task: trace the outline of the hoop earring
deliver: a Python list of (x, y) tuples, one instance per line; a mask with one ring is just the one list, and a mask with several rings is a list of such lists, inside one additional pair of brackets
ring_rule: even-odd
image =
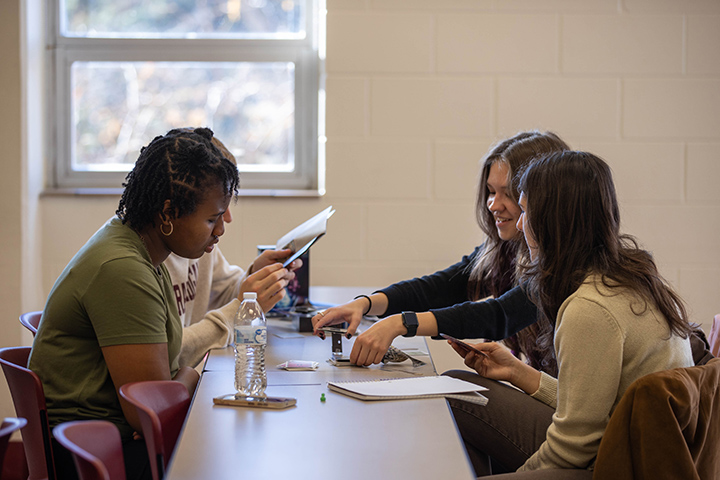
[(165, 236), (169, 236), (173, 233), (174, 227), (171, 221), (170, 224), (170, 230), (167, 234), (163, 229), (163, 225), (162, 223), (160, 227), (161, 233)]

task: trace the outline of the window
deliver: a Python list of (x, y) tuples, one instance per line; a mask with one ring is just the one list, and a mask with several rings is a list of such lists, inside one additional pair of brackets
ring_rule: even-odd
[(320, 14), (317, 0), (155, 0), (57, 0), (53, 16), (55, 139), (54, 180), (57, 188), (104, 187), (119, 188), (137, 158), (140, 148), (156, 136), (176, 127), (208, 126), (236, 157), (243, 190), (319, 190), (320, 129), (322, 110), (319, 106), (322, 59), (320, 40), (324, 27), (324, 13)]

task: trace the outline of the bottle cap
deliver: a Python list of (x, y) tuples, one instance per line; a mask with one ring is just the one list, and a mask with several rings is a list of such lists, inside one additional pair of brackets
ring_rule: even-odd
[(244, 292), (243, 295), (243, 299), (249, 299), (256, 300), (257, 298), (257, 293), (255, 292)]

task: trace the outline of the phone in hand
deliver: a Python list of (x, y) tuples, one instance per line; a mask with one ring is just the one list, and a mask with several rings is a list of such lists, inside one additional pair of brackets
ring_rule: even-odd
[(256, 407), (261, 408), (280, 409), (289, 407), (296, 404), (296, 399), (287, 397), (261, 397), (247, 396), (239, 394), (228, 394), (213, 398), (213, 403), (217, 405)]
[(488, 354), (472, 346), (467, 343), (449, 335), (442, 333), (438, 334), (443, 338), (448, 340), (460, 346), (464, 349), (468, 351), (472, 351), (481, 355), (488, 358)]

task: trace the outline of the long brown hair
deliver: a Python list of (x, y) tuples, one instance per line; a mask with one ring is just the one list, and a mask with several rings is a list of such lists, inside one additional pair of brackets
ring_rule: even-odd
[[(516, 202), (519, 196), (514, 175), (525, 166), (533, 158), (543, 154), (571, 149), (554, 132), (524, 131), (502, 141), (493, 147), (485, 157), (479, 180), (476, 201), (476, 221), (487, 237), (482, 252), (473, 260), (468, 285), (468, 297), (473, 300), (479, 300), (484, 291), (496, 297), (501, 295), (516, 285), (516, 260), (527, 255), (526, 246), (521, 234), (509, 241), (504, 241), (499, 237), (492, 212), (488, 208), (489, 191), (487, 185), (491, 167), (498, 161), (508, 165), (510, 184), (507, 192)], [(548, 353), (537, 348), (536, 339), (541, 332), (549, 329), (539, 324), (535, 324), (505, 340), (506, 345), (517, 353), (523, 353), (531, 365), (555, 375), (557, 370), (552, 349)]]
[[(530, 231), (538, 247), (538, 257), (529, 264), (525, 273), (533, 300), (538, 304), (541, 314), (553, 324), (562, 303), (576, 291), (589, 273), (601, 275), (604, 286), (611, 288), (626, 288), (636, 293), (642, 302), (632, 308), (637, 314), (643, 311), (651, 304), (656, 305), (665, 318), (672, 333), (687, 339), (691, 331), (684, 302), (661, 276), (650, 253), (640, 248), (635, 238), (620, 233), (620, 215), (611, 170), (603, 160), (591, 153), (566, 151), (546, 155), (529, 165), (519, 179), (519, 187), (527, 199), (526, 211)], [(552, 337), (538, 339), (541, 344), (552, 343)]]

